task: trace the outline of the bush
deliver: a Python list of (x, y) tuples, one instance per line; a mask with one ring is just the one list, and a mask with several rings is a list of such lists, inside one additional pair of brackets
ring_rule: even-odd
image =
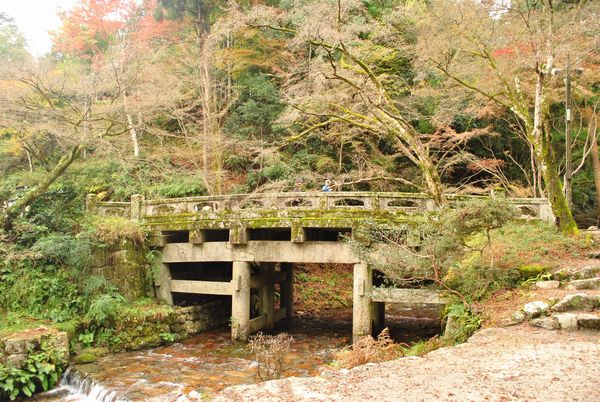
[(481, 325), (481, 317), (472, 313), (472, 311), (462, 303), (454, 303), (447, 306), (444, 314), (446, 318), (446, 329), (442, 339), (450, 344), (461, 343), (465, 342)]
[(175, 198), (193, 196), (201, 196), (207, 194), (207, 190), (199, 177), (193, 176), (180, 176), (179, 175), (164, 183), (157, 184), (151, 188), (151, 192), (159, 196), (170, 198)]
[(288, 167), (281, 163), (276, 163), (276, 164), (265, 167), (262, 172), (262, 175), (269, 180), (274, 181), (286, 178), (290, 174)]
[(285, 357), (289, 352), (294, 338), (285, 333), (281, 333), (275, 336), (266, 335), (261, 332), (249, 339), (249, 347), (258, 365), (257, 374), (261, 381), (265, 381), (280, 378), (284, 369)]
[[(431, 282), (459, 297), (465, 302), (476, 297), (475, 289), (469, 286), (464, 286), (463, 266), (477, 270), (471, 273), (482, 277), (485, 283), (491, 280), (489, 267), (482, 267), (481, 256), (484, 250), (489, 248), (491, 243), (490, 231), (500, 227), (517, 214), (503, 197), (491, 198), (460, 203), (454, 208), (448, 207), (442, 208), (424, 217), (416, 217), (410, 223), (400, 224), (368, 224), (365, 233), (359, 233), (356, 240), (349, 240), (351, 247), (357, 256), (385, 275), (387, 279), (395, 285), (420, 285)], [(476, 256), (473, 262), (463, 263), (473, 252)], [(367, 244), (371, 243), (376, 244), (376, 249)], [(370, 240), (367, 242), (357, 240), (361, 238)], [(478, 237), (479, 242), (471, 242)], [(494, 266), (491, 259), (489, 266)]]
[(389, 329), (385, 328), (376, 339), (370, 336), (366, 336), (361, 338), (350, 347), (344, 349), (336, 354), (335, 360), (338, 365), (345, 368), (350, 368), (372, 362), (379, 362), (393, 359), (402, 355), (400, 345), (395, 345), (389, 333)]
[(146, 238), (146, 234), (139, 224), (128, 219), (120, 217), (95, 217), (90, 221), (87, 236), (97, 241), (110, 246), (115, 246), (125, 240), (131, 241), (136, 245), (142, 245)]

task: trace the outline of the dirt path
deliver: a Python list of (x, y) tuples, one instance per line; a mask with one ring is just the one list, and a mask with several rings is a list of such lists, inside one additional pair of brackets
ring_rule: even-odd
[(218, 401), (364, 401), (510, 401), (514, 400), (543, 401), (600, 401), (600, 337), (597, 332), (556, 332), (523, 326), (484, 329), (477, 333), (465, 344), (435, 351), (423, 357), (410, 357), (379, 364), (370, 364), (353, 369), (324, 373), (320, 376), (311, 378), (291, 378), (254, 385), (229, 387), (214, 397)]

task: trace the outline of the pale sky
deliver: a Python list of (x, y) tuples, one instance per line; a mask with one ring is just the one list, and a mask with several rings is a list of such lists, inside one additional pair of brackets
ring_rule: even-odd
[(51, 50), (51, 43), (48, 31), (55, 30), (60, 24), (58, 12), (70, 9), (76, 2), (76, 0), (0, 0), (0, 12), (3, 12), (14, 18), (15, 22), (19, 29), (26, 37), (29, 51), (36, 56), (42, 55)]

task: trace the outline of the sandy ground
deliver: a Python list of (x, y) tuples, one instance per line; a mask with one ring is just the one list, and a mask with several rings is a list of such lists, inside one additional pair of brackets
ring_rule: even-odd
[(455, 347), (439, 349), (422, 357), (408, 357), (393, 361), (377, 364), (369, 364), (349, 370), (326, 372), (317, 377), (307, 378), (290, 378), (253, 385), (230, 387), (214, 397), (218, 401), (457, 401), (600, 401), (600, 333), (583, 331), (567, 332), (550, 331), (522, 325), (511, 327), (482, 329), (466, 343)]

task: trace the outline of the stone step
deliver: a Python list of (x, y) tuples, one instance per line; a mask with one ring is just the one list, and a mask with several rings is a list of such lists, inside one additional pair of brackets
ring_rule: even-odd
[(557, 280), (550, 280), (548, 281), (541, 281), (535, 282), (535, 287), (542, 290), (557, 289), (560, 287), (560, 282)]
[(533, 319), (530, 323), (530, 325), (546, 329), (559, 330), (557, 329), (571, 331), (581, 329), (595, 330), (600, 331), (600, 315), (597, 313), (556, 313), (550, 316)]
[(600, 314), (596, 313), (597, 314), (589, 313), (583, 313), (577, 315), (577, 319), (579, 328), (596, 330), (600, 330)]
[(594, 278), (600, 276), (600, 266), (596, 265), (589, 265), (581, 268), (576, 269), (570, 268), (563, 268), (556, 272), (552, 273), (552, 280), (577, 280)]
[(578, 293), (576, 294), (571, 294), (566, 296), (552, 307), (551, 310), (555, 312), (580, 311), (590, 311), (596, 308), (600, 308), (600, 295), (588, 295), (584, 293)]
[(567, 289), (574, 290), (598, 289), (600, 289), (600, 277), (593, 278), (576, 280), (571, 281), (566, 287)]

